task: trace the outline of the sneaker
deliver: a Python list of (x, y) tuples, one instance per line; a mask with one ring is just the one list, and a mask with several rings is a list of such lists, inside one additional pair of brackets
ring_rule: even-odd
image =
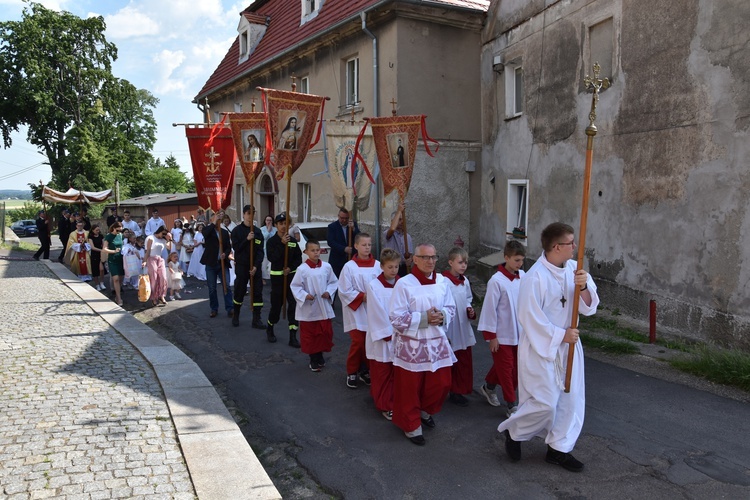
[(169, 301), (173, 301), (175, 300), (174, 296), (170, 295), (168, 298)]
[[(520, 442), (513, 440), (510, 435), (508, 430), (504, 430), (505, 440), (505, 447), (506, 453), (513, 462), (521, 460), (521, 446)], [(549, 457), (549, 451), (548, 454)]]
[(393, 415), (392, 411), (382, 411), (381, 413), (384, 418), (390, 421), (392, 421), (392, 417)]
[(357, 374), (349, 374), (351, 375), (347, 375), (346, 383), (347, 387), (351, 388), (352, 389), (356, 389), (358, 386), (358, 378)]
[(175, 293), (174, 297), (175, 296), (178, 300), (181, 300), (182, 298), (180, 294), (179, 293)]
[(506, 414), (509, 419), (513, 414), (517, 412), (518, 408), (518, 404), (519, 403), (515, 402), (513, 403), (509, 403), (507, 409)]
[(567, 470), (573, 472), (581, 472), (584, 468), (584, 464), (572, 456), (572, 454), (558, 451), (548, 446), (545, 461), (552, 464), (561, 466)]
[(368, 386), (372, 385), (371, 384), (371, 379), (369, 373), (370, 372), (360, 372), (358, 375), (359, 380), (361, 381)]
[(489, 389), (485, 383), (480, 387), (480, 391), (485, 397), (490, 405), (495, 407), (502, 406), (497, 396), (494, 391)]
[(450, 393), (449, 398), (450, 401), (458, 406), (463, 407), (467, 407), (469, 403), (468, 399), (464, 396), (460, 394), (452, 393)]
[(318, 363), (311, 362), (309, 365), (310, 370), (314, 372), (320, 372), (321, 370), (321, 368), (316, 364)]

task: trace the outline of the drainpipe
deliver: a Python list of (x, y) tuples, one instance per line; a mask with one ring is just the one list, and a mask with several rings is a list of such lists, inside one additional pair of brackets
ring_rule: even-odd
[[(373, 117), (379, 116), (379, 86), (378, 63), (378, 50), (377, 37), (367, 28), (366, 17), (366, 13), (364, 10), (360, 15), (362, 23), (362, 29), (365, 34), (370, 37), (372, 41), (373, 55)], [(376, 180), (375, 207), (375, 222), (376, 230), (374, 236), (374, 246), (378, 256), (380, 249), (381, 221), (381, 201), (380, 197), (381, 187), (381, 179), (379, 175)]]

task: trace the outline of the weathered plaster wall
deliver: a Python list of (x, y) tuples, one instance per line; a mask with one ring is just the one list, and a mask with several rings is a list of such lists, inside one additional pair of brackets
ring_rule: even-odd
[[(616, 46), (612, 87), (601, 95), (598, 110), (587, 239), (588, 268), (600, 283), (605, 305), (639, 316), (647, 315), (648, 299), (657, 299), (660, 326), (678, 329), (684, 335), (750, 349), (750, 268), (746, 259), (750, 226), (748, 211), (750, 144), (748, 138), (750, 99), (750, 34), (742, 22), (750, 18), (750, 2), (695, 0), (656, 2), (644, 0), (574, 0), (557, 2), (495, 3), (491, 13), (517, 19), (521, 13), (532, 18), (503, 33), (496, 27), (509, 24), (495, 20), (485, 33), (481, 71), (483, 90), (482, 244), (489, 250), (504, 245), (506, 179), (527, 177), (530, 181), (529, 246), (531, 257), (540, 254), (538, 234), (546, 224), (559, 219), (578, 226), (590, 95), (583, 93), (580, 76), (588, 72), (587, 28), (610, 15), (614, 20)], [(503, 78), (492, 71), (492, 57), (497, 54), (515, 54), (523, 57), (526, 95), (524, 115), (505, 121)], [(495, 189), (486, 181), (495, 176)]]

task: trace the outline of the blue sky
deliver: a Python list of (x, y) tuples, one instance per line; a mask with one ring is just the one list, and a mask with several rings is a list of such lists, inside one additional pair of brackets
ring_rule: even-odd
[[(106, 37), (118, 47), (118, 58), (112, 67), (116, 77), (127, 79), (137, 87), (147, 89), (161, 101), (154, 112), (158, 127), (154, 156), (165, 159), (171, 152), (185, 171), (192, 177), (187, 144), (182, 127), (172, 127), (172, 123), (194, 122), (201, 121), (201, 113), (191, 101), (223, 58), (237, 34), (236, 29), (239, 22), (239, 12), (251, 4), (252, 0), (39, 0), (38, 2), (53, 10), (64, 10), (81, 17), (100, 15), (104, 17), (107, 26)], [(46, 160), (33, 145), (26, 143), (25, 131), (13, 135), (13, 147), (0, 150), (0, 189), (28, 189), (28, 183), (48, 182), (51, 176), (49, 166), (39, 164)], [(0, 21), (20, 20), (24, 4), (19, 0), (0, 0)]]

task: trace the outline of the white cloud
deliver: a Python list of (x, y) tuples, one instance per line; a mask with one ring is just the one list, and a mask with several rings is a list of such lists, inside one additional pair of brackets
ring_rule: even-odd
[(112, 15), (105, 16), (105, 20), (107, 27), (107, 35), (108, 39), (119, 40), (138, 37), (158, 35), (160, 30), (158, 22), (147, 15), (134, 8), (129, 5)]

